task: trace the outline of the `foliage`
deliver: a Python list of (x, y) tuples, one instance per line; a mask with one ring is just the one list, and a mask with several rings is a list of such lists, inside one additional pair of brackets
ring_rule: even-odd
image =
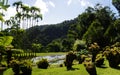
[[(32, 50), (32, 44), (41, 44), (42, 46), (42, 50), (38, 49), (38, 52), (63, 51), (69, 51), (73, 49), (73, 46), (76, 40), (78, 39), (86, 41), (87, 46), (88, 45), (94, 42), (96, 42), (100, 45), (98, 46), (104, 47), (107, 45), (109, 45), (115, 43), (115, 42), (120, 40), (119, 27), (119, 20), (111, 10), (108, 6), (103, 6), (99, 4), (97, 4), (93, 7), (89, 7), (81, 14), (77, 17), (72, 20), (65, 21), (61, 23), (56, 24), (44, 25), (39, 26), (35, 26), (34, 25), (39, 24), (37, 23), (36, 23), (38, 19), (42, 19), (42, 18), (38, 13), (35, 17), (35, 13), (37, 13), (41, 11), (37, 9), (39, 8), (34, 7), (30, 7), (26, 5), (25, 5), (21, 2), (15, 2), (14, 4), (18, 13), (13, 17), (11, 17), (9, 21), (8, 20), (7, 25), (11, 25), (12, 27), (7, 30), (3, 31), (5, 32), (6, 31), (9, 33), (6, 35), (12, 35), (14, 38), (12, 44), (15, 48), (21, 48), (26, 50), (28, 49)], [(31, 28), (26, 29), (25, 31), (18, 28), (20, 27), (18, 26), (22, 21), (23, 23), (21, 27), (29, 27)], [(55, 41), (58, 39), (60, 39), (60, 41)], [(32, 13), (32, 15), (31, 15), (27, 13)], [(40, 16), (38, 17), (37, 17), (38, 15)], [(55, 49), (56, 47), (57, 49), (57, 50)], [(113, 34), (110, 33), (112, 32)], [(32, 27), (30, 26), (34, 26)], [(35, 47), (37, 48), (39, 47)], [(23, 11), (20, 11), (21, 10)], [(20, 35), (17, 35), (18, 34)]]
[(10, 65), (14, 73), (14, 75), (19, 75), (20, 73), (20, 62), (17, 60), (12, 60), (10, 63)]
[(32, 75), (32, 66), (30, 62), (31, 61), (22, 61), (24, 62), (20, 63), (20, 68), (22, 72), (22, 75)]
[(97, 67), (101, 67), (104, 63), (104, 59), (103, 54), (97, 54), (95, 61), (95, 63)]
[[(5, 49), (6, 51), (6, 47), (9, 47), (7, 46), (12, 47), (14, 46), (11, 46), (11, 41), (12, 43), (13, 37), (11, 36), (1, 36), (0, 39), (0, 60), (3, 60), (2, 59), (2, 55), (7, 53), (6, 52)], [(0, 61), (0, 62), (1, 62), (2, 61)]]
[(77, 51), (81, 51), (81, 50), (86, 48), (87, 46), (86, 47), (86, 42), (82, 40), (79, 40), (77, 39), (74, 44), (73, 46), (73, 50)]
[(86, 32), (83, 36), (83, 40), (84, 40), (89, 44), (93, 42), (98, 42), (99, 40), (97, 39), (100, 39), (103, 33), (103, 27), (100, 23), (99, 21), (93, 21), (90, 26)]
[(15, 30), (17, 29), (12, 29), (10, 33), (14, 38), (12, 42), (12, 45), (16, 48), (21, 48), (23, 46), (24, 48), (24, 45), (22, 44), (24, 40), (23, 39), (25, 34), (25, 30), (21, 29)]
[[(5, 10), (5, 12), (10, 5), (8, 5), (8, 0), (1, 0), (0, 3), (0, 7), (1, 9), (0, 10)], [(3, 16), (5, 15), (2, 13), (0, 13), (0, 21), (4, 21)]]
[(61, 52), (62, 51), (62, 47), (61, 42), (59, 39), (57, 39), (53, 41), (46, 46), (46, 51), (51, 52)]
[(72, 51), (68, 52), (68, 54), (66, 56), (65, 62), (64, 63), (67, 69), (67, 70), (71, 70), (72, 69), (73, 61), (73, 60), (77, 58), (76, 54), (73, 52)]
[(120, 6), (120, 1), (118, 0), (112, 0), (112, 3), (118, 11), (120, 15), (120, 7), (119, 4)]
[(67, 38), (62, 40), (63, 51), (66, 52), (73, 50), (73, 45), (75, 40), (71, 38)]
[(43, 59), (37, 62), (37, 66), (38, 68), (47, 69), (49, 65), (49, 61), (48, 63), (47, 59)]
[(6, 50), (5, 46), (1, 45), (0, 46), (0, 52), (1, 54), (5, 54), (5, 50)]
[[(96, 42), (102, 47), (104, 47), (113, 41), (110, 41), (110, 40), (118, 38), (117, 40), (119, 40), (119, 35), (115, 35), (115, 38), (111, 38), (113, 37), (113, 34), (111, 34), (111, 30), (108, 29), (111, 28), (115, 28), (115, 26), (112, 27), (113, 22), (114, 24), (115, 18), (114, 14), (110, 9), (110, 8), (106, 6), (104, 8), (102, 5), (98, 4), (93, 8), (94, 7), (89, 7), (81, 14), (76, 18), (72, 20), (62, 22), (62, 23), (48, 25), (40, 26), (33, 27), (26, 30), (27, 33), (25, 35), (26, 38), (23, 39), (26, 40), (23, 44), (25, 43), (26, 44), (29, 46), (31, 46), (31, 43), (33, 43), (41, 44), (45, 47), (44, 50), (49, 46), (50, 46), (52, 42), (52, 46), (53, 45), (53, 41), (57, 39), (61, 39), (62, 49), (62, 51), (69, 51), (73, 49), (74, 42), (78, 39), (86, 41), (86, 44), (89, 45), (91, 43)], [(51, 48), (49, 51), (53, 51)], [(106, 35), (109, 34), (109, 37)], [(118, 33), (119, 32), (115, 33), (118, 34)], [(116, 32), (115, 30), (114, 32)], [(105, 42), (102, 42), (103, 41)]]
[(84, 62), (84, 66), (85, 66), (87, 72), (91, 75), (97, 75), (96, 66), (95, 68), (94, 62), (93, 64), (91, 58), (86, 58)]
[(22, 71), (22, 75), (31, 75), (32, 69), (30, 62), (26, 61), (19, 62), (21, 61), (15, 60), (13, 59), (10, 63), (10, 67), (11, 67), (14, 73), (14, 75), (20, 75), (20, 71)]
[(83, 63), (85, 59), (89, 53), (88, 50), (84, 49), (80, 50), (82, 51), (79, 51), (76, 53), (77, 59), (79, 62), (79, 64)]
[(24, 51), (20, 49), (11, 49), (13, 55), (14, 54), (24, 53)]
[(104, 54), (109, 62), (109, 66), (115, 68), (117, 68), (120, 63), (120, 58), (119, 60), (120, 56), (120, 47), (118, 47), (114, 45), (113, 44), (112, 48), (108, 47), (105, 49)]
[(0, 45), (7, 46), (9, 46), (11, 43), (13, 39), (13, 37), (11, 36), (2, 36), (4, 37), (0, 37)]
[(42, 52), (42, 48), (43, 48), (42, 44), (38, 44), (34, 43), (32, 44), (32, 48), (33, 50), (31, 51), (38, 52)]
[(95, 62), (96, 55), (99, 53), (100, 46), (96, 43), (95, 42), (92, 44), (90, 44), (89, 51), (91, 52), (92, 56), (92, 62)]

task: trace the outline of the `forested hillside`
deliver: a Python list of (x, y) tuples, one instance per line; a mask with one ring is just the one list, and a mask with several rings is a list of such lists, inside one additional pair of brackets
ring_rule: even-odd
[[(78, 15), (78, 17), (73, 18), (75, 19), (63, 21), (62, 23), (46, 25), (40, 25), (34, 26), (38, 23), (35, 23), (35, 21), (28, 18), (29, 19), (25, 20), (23, 19), (23, 24), (19, 19), (15, 19), (12, 17), (11, 16), (10, 20), (6, 21), (6, 24), (9, 25), (14, 24), (10, 27), (12, 28), (8, 28), (2, 31), (4, 33), (0, 33), (1, 36), (5, 36), (5, 35), (9, 36), (13, 36), (13, 40), (11, 44), (15, 47), (13, 48), (18, 48), (31, 51), (35, 50), (38, 52), (51, 52), (68, 51), (73, 50), (74, 45), (76, 42), (77, 40), (79, 43), (78, 48), (81, 48), (81, 45), (89, 46), (91, 43), (96, 42), (101, 46), (99, 47), (104, 47), (115, 43), (119, 41), (120, 41), (120, 21), (119, 16), (116, 16), (117, 13), (115, 13), (107, 6), (103, 6), (99, 4), (97, 4), (93, 7), (89, 7), (82, 13)], [(21, 22), (22, 26), (22, 27), (26, 26), (30, 27), (28, 26), (32, 25), (32, 27), (25, 29), (21, 29), (19, 25)], [(113, 0), (113, 4), (117, 9), (119, 12), (119, 8), (116, 2), (114, 1)], [(38, 20), (38, 18), (43, 18), (40, 16), (34, 20)], [(16, 14), (15, 16), (20, 16)], [(25, 21), (27, 25), (25, 25)], [(30, 25), (27, 24), (31, 23), (30, 24)]]
[(27, 30), (26, 31), (28, 35), (27, 35), (29, 39), (30, 40), (32, 41), (30, 42), (34, 42), (39, 43), (39, 42), (45, 46), (53, 40), (60, 38), (66, 38), (67, 36), (68, 31), (69, 27), (71, 24), (75, 24), (76, 22), (76, 20), (73, 20), (69, 21), (65, 21), (62, 23), (57, 24), (53, 25), (48, 25), (36, 26), (31, 28)]
[[(24, 41), (23, 45), (27, 48), (26, 44), (30, 48), (29, 46), (32, 46), (32, 44), (39, 44), (40, 48), (47, 50), (49, 47), (49, 51), (69, 51), (66, 49), (72, 49), (74, 43), (76, 39), (82, 40), (87, 42), (85, 43), (88, 45), (94, 42), (96, 42), (102, 47), (112, 44), (120, 40), (120, 35), (119, 30), (120, 32), (119, 24), (120, 26), (120, 22), (119, 18), (117, 18), (110, 8), (106, 6), (104, 8), (102, 5), (98, 4), (94, 7), (89, 7), (81, 14), (76, 18), (75, 19), (52, 25), (47, 25), (37, 26), (30, 28), (26, 30), (26, 35), (24, 37)], [(53, 49), (56, 48), (58, 49)]]

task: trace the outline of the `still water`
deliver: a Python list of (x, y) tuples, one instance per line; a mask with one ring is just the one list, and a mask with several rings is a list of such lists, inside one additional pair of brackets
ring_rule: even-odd
[(52, 65), (56, 64), (54, 65), (61, 64), (63, 63), (65, 59), (65, 55), (52, 55), (50, 56), (41, 56), (32, 58), (31, 61), (34, 63), (32, 64), (36, 64), (37, 61), (38, 63), (38, 61), (43, 59), (47, 59), (50, 65), (51, 63)]

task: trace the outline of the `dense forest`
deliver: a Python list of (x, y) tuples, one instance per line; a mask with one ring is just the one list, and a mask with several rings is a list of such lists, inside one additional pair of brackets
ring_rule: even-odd
[[(65, 21), (64, 22), (52, 25), (48, 25), (38, 26), (33, 27), (26, 30), (26, 33), (23, 40), (25, 40), (23, 44), (25, 47), (26, 49), (27, 45), (26, 47), (27, 44), (29, 49), (31, 44), (35, 44), (41, 46), (40, 48), (44, 49), (43, 51), (68, 51), (73, 49), (73, 46), (76, 40), (79, 41), (85, 41), (86, 43), (86, 45), (88, 45), (94, 42), (96, 42), (102, 47), (104, 47), (113, 44), (118, 41), (120, 40), (120, 35), (119, 28), (120, 22), (119, 18), (114, 15), (116, 14), (112, 12), (108, 6), (103, 7), (102, 5), (98, 4), (93, 8), (89, 6), (84, 12), (74, 19), (73, 20)], [(81, 42), (80, 44), (82, 44)], [(38, 49), (40, 50), (42, 49)]]
[[(26, 17), (22, 17), (23, 24), (22, 28), (26, 27), (24, 26), (30, 27), (26, 29), (22, 29), (20, 28), (21, 16), (22, 16), (20, 11), (18, 9), (17, 11), (17, 4), (19, 5), (23, 3), (21, 2), (17, 2), (12, 5), (16, 7), (17, 14), (15, 16), (16, 19), (13, 19), (13, 17), (10, 18), (10, 20), (6, 21), (7, 26), (8, 25), (12, 25), (12, 26), (6, 29), (1, 31), (0, 36), (13, 36), (12, 46), (13, 44), (14, 48), (18, 48), (22, 49), (26, 51), (31, 51), (35, 50), (37, 52), (54, 52), (65, 51), (69, 51), (74, 49), (78, 50), (80, 49), (74, 48), (74, 46), (76, 42), (77, 41), (79, 48), (87, 46), (89, 46), (91, 43), (96, 42), (98, 43), (100, 47), (103, 47), (108, 46), (120, 41), (120, 21), (119, 16), (116, 16), (117, 13), (115, 13), (107, 6), (102, 6), (101, 4), (97, 4), (93, 7), (88, 7), (83, 13), (78, 15), (79, 16), (71, 20), (67, 20), (61, 23), (48, 25), (37, 25), (38, 20), (41, 19), (42, 19), (40, 12), (37, 8), (33, 7), (31, 7), (31, 10), (33, 14), (34, 17), (30, 17), (30, 15), (26, 13), (30, 11), (27, 11), (28, 6), (23, 5), (22, 8), (24, 11), (23, 16), (25, 16)], [(120, 12), (119, 1), (113, 0), (112, 4), (115, 6), (118, 11), (118, 15)], [(39, 12), (39, 14), (35, 15), (35, 11)], [(37, 26), (33, 25), (36, 24)], [(13, 22), (8, 22), (11, 21)], [(29, 22), (31, 23), (30, 25)]]

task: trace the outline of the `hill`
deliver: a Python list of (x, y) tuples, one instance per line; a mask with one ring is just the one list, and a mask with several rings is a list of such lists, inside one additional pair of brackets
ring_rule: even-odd
[[(25, 49), (32, 49), (33, 44), (35, 44), (37, 48), (38, 43), (40, 47), (41, 48), (45, 50), (54, 51), (67, 51), (71, 50), (76, 39), (82, 40), (86, 41), (87, 46), (88, 45), (94, 42), (97, 42), (101, 47), (105, 47), (106, 46), (114, 43), (120, 40), (120, 32), (119, 28), (120, 20), (114, 16), (116, 15), (111, 11), (109, 7), (105, 6), (104, 7), (98, 4), (94, 7), (95, 8), (89, 7), (84, 12), (74, 19), (72, 20), (65, 21), (61, 23), (48, 25), (36, 26), (30, 28), (26, 30), (26, 33), (23, 40), (24, 42), (23, 44)], [(114, 34), (111, 34), (112, 33)]]

